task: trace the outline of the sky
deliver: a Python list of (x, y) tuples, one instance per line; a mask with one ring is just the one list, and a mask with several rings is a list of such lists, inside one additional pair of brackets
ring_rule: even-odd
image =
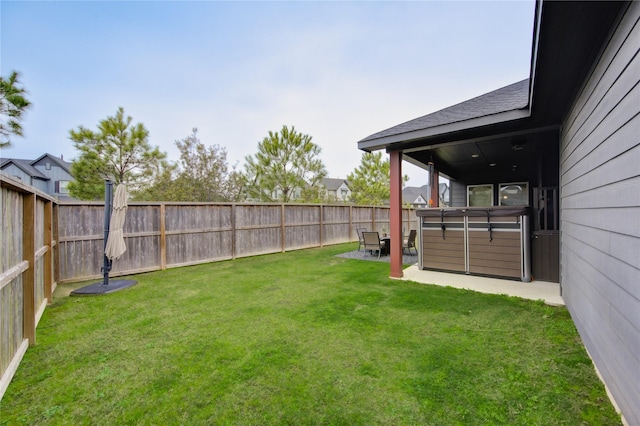
[[(201, 143), (226, 148), (228, 164), (242, 170), (247, 156), (256, 154), (260, 140), (287, 125), (310, 137), (319, 147), (330, 178), (345, 178), (359, 165), (362, 155), (356, 142), (374, 133), (458, 103), (529, 77), (535, 1), (232, 1), (0, 1), (0, 74), (4, 77), (17, 70), (32, 106), (23, 116), (24, 138), (14, 137), (12, 147), (0, 151), (0, 157), (34, 159), (47, 152), (70, 161), (78, 155), (69, 138), (69, 132), (81, 126), (95, 130), (100, 121), (115, 114), (119, 107), (149, 130), (149, 143), (167, 153), (170, 161), (180, 158), (174, 142), (189, 136), (196, 127)], [(427, 172), (403, 161), (403, 172), (410, 176), (409, 187), (426, 184)]]

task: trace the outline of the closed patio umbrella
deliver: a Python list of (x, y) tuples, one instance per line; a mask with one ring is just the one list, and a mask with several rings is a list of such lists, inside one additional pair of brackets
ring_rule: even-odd
[(113, 201), (113, 206), (110, 220), (109, 233), (105, 250), (105, 256), (111, 260), (116, 259), (122, 256), (126, 250), (123, 233), (123, 229), (127, 207), (127, 195), (126, 186), (122, 183), (117, 186)]
[(105, 184), (105, 204), (104, 229), (106, 242), (104, 246), (104, 263), (101, 269), (103, 276), (103, 281), (98, 283), (91, 284), (72, 291), (71, 295), (75, 296), (82, 295), (90, 295), (107, 294), (127, 288), (137, 283), (137, 281), (131, 280), (116, 280), (109, 282), (109, 275), (111, 268), (113, 259), (119, 258), (126, 251), (126, 247), (123, 236), (123, 228), (127, 207), (127, 193), (125, 185), (121, 184), (116, 188), (115, 196), (112, 197), (112, 191), (113, 183), (108, 179)]

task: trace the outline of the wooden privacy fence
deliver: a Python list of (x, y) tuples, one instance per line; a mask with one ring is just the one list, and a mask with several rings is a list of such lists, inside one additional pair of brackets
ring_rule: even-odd
[[(127, 211), (124, 227), (124, 234), (127, 250), (121, 258), (114, 261), (110, 276), (117, 276), (250, 256), (357, 241), (357, 227), (382, 232), (389, 231), (389, 207), (369, 206), (295, 204), (178, 203), (131, 203)], [(59, 282), (68, 282), (102, 277), (100, 269), (103, 263), (104, 233), (103, 226), (104, 204), (83, 202), (59, 204)], [(411, 210), (405, 209), (403, 213), (403, 228), (407, 230), (416, 226), (416, 219), (412, 218)]]
[[(124, 234), (127, 250), (122, 258), (115, 260), (110, 275), (115, 276), (263, 254), (357, 241), (357, 227), (384, 232), (389, 230), (389, 207), (366, 206), (288, 204), (165, 203), (132, 203), (126, 212)], [(0, 176), (0, 400), (3, 395), (29, 345), (36, 343), (36, 327), (58, 282), (69, 282), (101, 278), (104, 248), (104, 203), (59, 203), (49, 196), (6, 175)], [(407, 231), (418, 224), (409, 208), (403, 211), (403, 228)]]
[(6, 390), (28, 346), (34, 344), (36, 336), (35, 330), (55, 287), (55, 250), (57, 234), (56, 218), (57, 210), (55, 201), (45, 194), (10, 178), (0, 175), (0, 344), (0, 400)]

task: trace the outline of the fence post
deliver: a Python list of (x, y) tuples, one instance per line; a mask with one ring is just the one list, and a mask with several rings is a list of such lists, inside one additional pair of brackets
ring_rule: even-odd
[(352, 240), (353, 230), (352, 211), (352, 205), (349, 205), (349, 232), (348, 241), (351, 242)]
[(376, 222), (375, 217), (376, 207), (372, 206), (371, 209), (372, 231), (375, 231), (376, 229)]
[(320, 208), (319, 217), (319, 227), (320, 247), (324, 247), (324, 241), (323, 222), (323, 215), (324, 211), (323, 208), (323, 204), (318, 207)]
[(161, 270), (166, 270), (166, 207), (164, 203), (161, 203), (159, 208), (160, 238), (160, 263)]
[(286, 247), (286, 243), (285, 236), (286, 236), (285, 229), (285, 205), (281, 203), (281, 252), (285, 252)]
[(232, 245), (231, 254), (232, 259), (236, 259), (236, 239), (237, 235), (236, 230), (236, 220), (237, 210), (236, 205), (234, 202), (231, 206), (231, 241)]
[(58, 203), (52, 205), (52, 244), (53, 242), (52, 251), (52, 267), (54, 267), (52, 281), (53, 279), (53, 284), (57, 286), (60, 279), (60, 261), (59, 238), (59, 230)]
[(47, 246), (47, 251), (45, 252), (43, 260), (44, 264), (44, 296), (47, 300), (48, 303), (52, 303), (53, 277), (53, 219), (52, 217), (53, 213), (52, 202), (47, 200), (44, 207), (44, 222), (43, 226), (44, 232), (44, 245)]
[(35, 193), (29, 193), (24, 195), (23, 200), (23, 219), (24, 223), (23, 230), (23, 259), (28, 262), (28, 266), (23, 275), (23, 337), (28, 340), (30, 345), (35, 345), (35, 318), (36, 314), (35, 309), (35, 242), (36, 198)]

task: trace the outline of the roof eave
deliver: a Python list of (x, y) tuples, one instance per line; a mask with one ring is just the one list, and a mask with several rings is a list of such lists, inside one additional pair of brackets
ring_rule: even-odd
[[(2, 167), (3, 171), (8, 165), (12, 164), (29, 176), (32, 178), (43, 180), (49, 180), (51, 179), (41, 174), (34, 168), (33, 167), (34, 171), (30, 170), (23, 165), (23, 164), (18, 161), (14, 161), (13, 159), (8, 159), (10, 160), (3, 162)], [(34, 174), (37, 173), (39, 174)]]
[(443, 135), (472, 129), (480, 127), (489, 126), (520, 119), (528, 118), (530, 115), (530, 110), (528, 106), (521, 109), (507, 111), (499, 113), (433, 127), (383, 137), (374, 139), (364, 139), (358, 142), (358, 148), (363, 151), (370, 152), (383, 149), (393, 150), (392, 145), (400, 143), (410, 142), (423, 139), (434, 138)]

